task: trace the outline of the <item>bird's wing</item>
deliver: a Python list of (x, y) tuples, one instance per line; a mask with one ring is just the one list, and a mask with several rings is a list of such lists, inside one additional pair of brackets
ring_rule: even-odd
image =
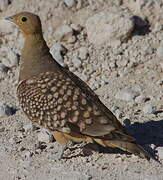
[[(77, 87), (79, 87), (82, 93), (85, 94), (89, 102), (98, 110), (101, 115), (102, 116), (96, 117), (97, 119), (93, 120), (97, 123), (91, 124), (93, 125), (87, 127), (85, 131), (82, 133), (85, 133), (91, 135), (91, 134), (93, 135), (92, 131), (94, 132), (96, 136), (100, 135), (106, 135), (107, 133), (109, 134), (112, 130), (112, 132), (115, 131), (119, 132), (121, 134), (126, 134), (126, 130), (122, 127), (121, 123), (119, 122), (115, 116), (101, 101), (95, 92), (83, 81), (77, 76), (73, 73), (67, 68), (62, 68), (62, 69), (69, 78), (74, 82)], [(102, 125), (101, 126), (100, 120), (104, 122), (105, 121), (107, 122)]]
[(57, 130), (65, 132), (74, 132), (96, 137), (102, 137), (107, 135), (107, 139), (113, 139), (124, 134), (126, 134), (124, 129), (120, 123), (109, 109), (105, 106), (101, 102), (96, 94), (80, 79), (75, 75), (65, 68), (64, 71), (52, 72), (47, 72), (36, 75), (27, 80), (22, 82), (18, 87), (18, 91), (19, 100), (22, 105), (23, 111), (27, 114), (28, 118), (37, 123), (52, 130)]

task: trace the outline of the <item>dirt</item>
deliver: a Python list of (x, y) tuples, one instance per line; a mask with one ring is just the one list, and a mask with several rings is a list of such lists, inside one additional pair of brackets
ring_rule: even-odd
[[(63, 0), (13, 0), (6, 4), (0, 12), (0, 17), (10, 16), (21, 11), (29, 11), (38, 14), (42, 21), (44, 36), (50, 48), (54, 43), (58, 42), (55, 32), (57, 28), (64, 24), (74, 28), (74, 25), (81, 27), (74, 34), (66, 40), (59, 40), (59, 42), (68, 49), (64, 56), (64, 61), (70, 68), (75, 73), (88, 83), (99, 96), (102, 101), (117, 117), (126, 128), (130, 134), (134, 136), (140, 144), (150, 152), (159, 156), (161, 162), (163, 162), (163, 49), (163, 21), (161, 9), (163, 5), (162, 0), (158, 1), (150, 0), (149, 2), (137, 0), (132, 2), (117, 0), (76, 0), (71, 8), (66, 5)], [(128, 179), (139, 180), (163, 180), (163, 170), (162, 165), (153, 160), (148, 161), (121, 151), (109, 148), (105, 149), (94, 144), (89, 144), (83, 143), (71, 145), (66, 151), (63, 159), (59, 160), (55, 157), (60, 147), (51, 136), (50, 132), (46, 131), (41, 127), (34, 125), (27, 119), (20, 109), (16, 93), (16, 88), (18, 83), (19, 59), (21, 53), (20, 51), (23, 45), (23, 37), (16, 26), (1, 20), (0, 25), (0, 63), (6, 66), (8, 66), (6, 71), (0, 69), (0, 103), (8, 106), (11, 111), (3, 116), (0, 115), (0, 180), (46, 180), (101, 180), (124, 180)], [(134, 18), (134, 27), (128, 38), (123, 41), (112, 43), (105, 43), (99, 46), (90, 42), (87, 34), (87, 30), (85, 25), (88, 18), (102, 11), (118, 13), (129, 13)], [(137, 96), (127, 100), (117, 98), (117, 93), (127, 88), (139, 93)], [(85, 47), (88, 52), (85, 58), (79, 57), (80, 47)], [(45, 133), (48, 143), (42, 143), (39, 137), (40, 132)], [(73, 61), (76, 57), (81, 61), (77, 64)], [(148, 104), (153, 110), (143, 108)], [(8, 65), (6, 65), (5, 60), (8, 61)], [(15, 54), (14, 57), (11, 52)]]

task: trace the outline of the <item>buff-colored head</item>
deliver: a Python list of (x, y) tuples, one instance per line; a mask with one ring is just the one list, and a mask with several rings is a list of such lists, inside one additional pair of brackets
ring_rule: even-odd
[(17, 25), (23, 33), (25, 36), (31, 34), (42, 33), (41, 22), (39, 16), (36, 15), (28, 12), (22, 12), (20, 13), (19, 13), (9, 17), (6, 17), (5, 19), (10, 21)]

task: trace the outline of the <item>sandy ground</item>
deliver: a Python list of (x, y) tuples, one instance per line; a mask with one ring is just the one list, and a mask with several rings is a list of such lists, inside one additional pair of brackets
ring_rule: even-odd
[[(14, 0), (9, 2), (4, 0), (0, 1), (0, 17), (9, 16), (24, 10), (36, 13), (41, 17), (43, 26), (44, 36), (50, 47), (59, 41), (67, 50), (64, 56), (64, 63), (68, 65), (72, 71), (78, 75), (92, 87), (106, 106), (114, 112), (117, 117), (126, 127), (129, 133), (135, 137), (139, 143), (149, 151), (159, 156), (161, 162), (163, 162), (163, 18), (161, 9), (163, 5), (161, 0), (156, 1), (152, 0), (148, 1), (106, 0), (80, 0), (72, 1), (72, 8), (71, 1), (55, 0)], [(22, 112), (19, 106), (16, 94), (16, 89), (18, 80), (18, 76), (20, 51), (23, 45), (23, 37), (16, 27), (6, 22), (1, 21), (0, 24), (0, 180), (70, 180), (124, 180), (128, 179), (139, 180), (163, 180), (163, 169), (161, 165), (152, 160), (149, 162), (133, 155), (128, 155), (124, 152), (117, 150), (109, 149), (105, 149), (94, 144), (86, 144), (84, 143), (71, 145), (65, 152), (65, 157), (61, 160), (56, 160), (56, 153), (58, 152), (59, 146), (48, 131), (36, 125), (32, 125)], [(105, 42), (99, 45), (90, 42), (86, 25), (86, 20), (95, 14), (105, 11), (117, 13), (127, 13), (131, 16), (138, 16), (139, 21), (136, 20), (132, 30), (125, 40)], [(64, 24), (76, 29), (76, 32), (65, 40), (59, 39), (56, 34), (56, 29)], [(83, 52), (79, 55), (81, 51), (80, 47), (84, 47), (87, 52)], [(68, 7), (65, 2), (69, 2)]]

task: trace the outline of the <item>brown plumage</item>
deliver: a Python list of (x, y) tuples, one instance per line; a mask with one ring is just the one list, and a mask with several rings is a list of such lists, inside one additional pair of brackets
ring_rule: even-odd
[(101, 102), (96, 94), (79, 78), (67, 69), (59, 65), (52, 57), (47, 46), (42, 34), (41, 22), (38, 16), (27, 12), (23, 12), (7, 18), (5, 18), (15, 23), (20, 28), (24, 35), (25, 39), (25, 43), (21, 55), (21, 59), (19, 81), (17, 92), (20, 104), (24, 112), (32, 122), (34, 122), (47, 128), (51, 131), (57, 141), (65, 147), (69, 141), (82, 142), (80, 141), (95, 142), (104, 146), (116, 147), (134, 154), (140, 157), (149, 159), (153, 157), (140, 146), (136, 144), (135, 139), (127, 134), (127, 133), (120, 123), (110, 110)]

